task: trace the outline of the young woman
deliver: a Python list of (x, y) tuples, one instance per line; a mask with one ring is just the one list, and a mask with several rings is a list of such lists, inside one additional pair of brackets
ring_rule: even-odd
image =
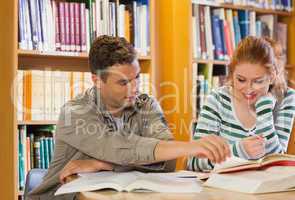
[[(237, 48), (229, 65), (229, 69), (228, 84), (213, 91), (208, 96), (206, 102), (201, 111), (195, 133), (194, 134), (194, 139), (198, 139), (206, 135), (211, 134), (222, 136), (231, 144), (232, 155), (247, 159), (257, 159), (267, 154), (274, 153), (282, 153), (286, 152), (295, 114), (295, 91), (287, 86), (284, 69), (284, 63), (281, 58), (281, 50), (278, 44), (271, 39), (252, 37), (250, 36), (241, 41)], [(212, 170), (214, 164), (207, 159), (202, 159), (193, 157), (188, 160), (188, 169), (196, 171)]]

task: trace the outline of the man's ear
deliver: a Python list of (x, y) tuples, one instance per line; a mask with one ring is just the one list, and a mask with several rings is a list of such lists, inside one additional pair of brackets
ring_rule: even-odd
[(100, 77), (95, 74), (93, 74), (92, 73), (91, 78), (95, 86), (99, 89), (101, 88), (101, 83), (102, 81)]

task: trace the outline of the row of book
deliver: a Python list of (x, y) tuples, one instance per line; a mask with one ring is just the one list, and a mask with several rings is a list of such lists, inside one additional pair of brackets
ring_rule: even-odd
[(23, 120), (27, 121), (34, 120), (57, 120), (59, 115), (60, 109), (67, 101), (72, 99), (79, 94), (83, 92), (87, 88), (92, 86), (91, 73), (81, 72), (63, 72), (59, 71), (39, 70), (18, 70), (17, 79), (15, 85), (17, 85), (17, 93), (16, 106), (18, 111), (17, 116), (18, 120), (22, 121)]
[(192, 0), (193, 4), (194, 3), (205, 5), (218, 5), (225, 4), (241, 6), (250, 6), (256, 8), (269, 9), (276, 10), (289, 11), (289, 12), (293, 10), (293, 4), (292, 0)]
[[(15, 106), (17, 107), (17, 119), (20, 121), (43, 120), (57, 120), (61, 108), (67, 101), (72, 99), (94, 85), (91, 78), (91, 73), (87, 72), (68, 72), (41, 70), (18, 70), (17, 79), (15, 83), (17, 87), (17, 97)], [(150, 94), (150, 75), (147, 73), (140, 73), (139, 90), (142, 93)]]
[(201, 64), (193, 63), (193, 95), (192, 94), (193, 102), (193, 119), (197, 119), (200, 112), (205, 102), (205, 100), (207, 96), (211, 91), (212, 90), (217, 88), (226, 84), (227, 69), (226, 66), (218, 65), (213, 66), (213, 64)]
[(236, 10), (220, 8), (212, 8), (212, 7), (193, 4), (193, 18), (192, 22), (193, 32), (193, 47), (194, 57), (200, 59), (229, 60), (238, 44), (242, 39), (249, 35), (261, 37), (262, 36), (266, 36), (277, 40), (282, 46), (286, 61), (287, 43), (287, 24), (282, 23), (277, 21), (277, 16), (268, 14), (256, 16), (255, 11), (241, 10)]
[(33, 128), (25, 125), (20, 125), (18, 128), (18, 171), (19, 189), (21, 190), (24, 188), (26, 175), (29, 170), (35, 168), (39, 168), (46, 169), (48, 168), (53, 156), (54, 146), (54, 141), (53, 137), (55, 132), (55, 125), (49, 126), (41, 126)]
[(149, 15), (149, 4), (148, 0), (120, 1), (112, 0), (83, 0), (79, 2), (72, 0), (65, 1), (51, 0), (19, 0), (19, 48), (26, 50), (36, 50), (50, 52), (54, 51), (75, 52), (84, 52), (89, 51), (90, 45), (95, 38), (100, 35), (110, 35), (124, 37), (134, 45), (140, 55), (148, 55), (150, 48)]

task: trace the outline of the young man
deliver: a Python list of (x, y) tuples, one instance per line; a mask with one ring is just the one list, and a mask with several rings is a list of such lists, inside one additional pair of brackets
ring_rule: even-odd
[(160, 107), (157, 101), (147, 95), (138, 93), (138, 89), (140, 69), (135, 50), (125, 39), (108, 36), (100, 36), (94, 42), (90, 50), (89, 59), (90, 68), (94, 85), (83, 94), (68, 102), (62, 108), (57, 126), (54, 158), (50, 165), (48, 172), (40, 186), (35, 189), (30, 195), (31, 199), (73, 199), (75, 194), (54, 197), (54, 193), (60, 185), (63, 178), (71, 174), (84, 171), (117, 170), (126, 170), (133, 169), (157, 171), (174, 170), (174, 159), (184, 156), (206, 157), (215, 162), (222, 162), (230, 153), (228, 145), (223, 139), (217, 136), (209, 136), (193, 142), (180, 142), (174, 141), (165, 121)]

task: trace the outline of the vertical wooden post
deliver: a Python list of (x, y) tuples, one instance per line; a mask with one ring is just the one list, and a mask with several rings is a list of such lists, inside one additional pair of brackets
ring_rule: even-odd
[(13, 105), (13, 101), (14, 95), (11, 95), (13, 81), (16, 74), (17, 64), (17, 0), (12, 0), (10, 1), (1, 1), (0, 6), (0, 81), (0, 91), (1, 95), (0, 102), (0, 120), (1, 128), (0, 135), (1, 133), (0, 146), (0, 175), (1, 179), (0, 183), (1, 193), (1, 199), (10, 199), (12, 200), (17, 198), (17, 184), (16, 179), (17, 165), (16, 158), (17, 154), (16, 141), (16, 126), (15, 109)]
[[(175, 138), (178, 140), (186, 141), (190, 139), (191, 132), (192, 106), (191, 96), (192, 90), (192, 55), (191, 32), (192, 5), (191, 0), (161, 0), (156, 2), (156, 28), (155, 32), (156, 36), (155, 48), (156, 64), (156, 84), (158, 93), (157, 97), (160, 102)], [(182, 168), (179, 161), (178, 168)]]

